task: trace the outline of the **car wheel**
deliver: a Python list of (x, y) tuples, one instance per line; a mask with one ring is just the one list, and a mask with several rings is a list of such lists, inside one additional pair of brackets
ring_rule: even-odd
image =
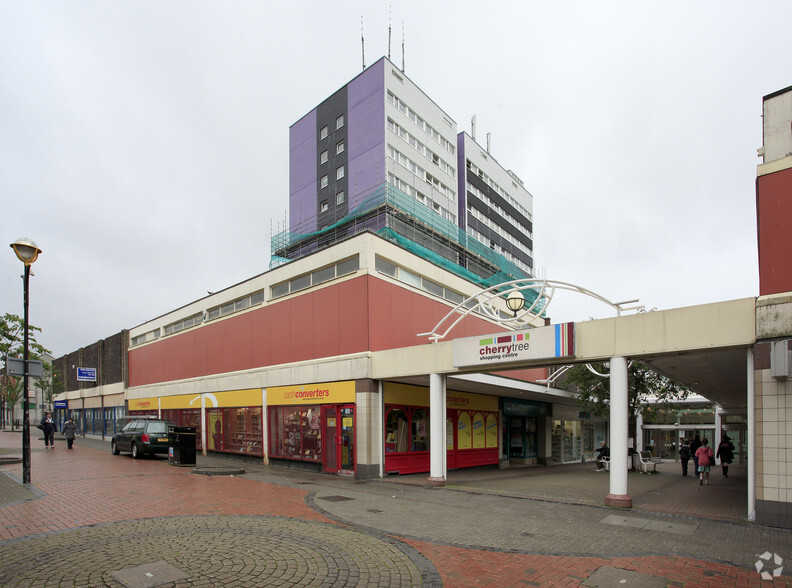
[(118, 448), (115, 440), (114, 439), (111, 443), (111, 453), (114, 455), (119, 455), (120, 452)]
[(137, 444), (133, 443), (131, 447), (131, 453), (133, 458), (137, 459), (141, 457), (141, 453), (140, 452)]

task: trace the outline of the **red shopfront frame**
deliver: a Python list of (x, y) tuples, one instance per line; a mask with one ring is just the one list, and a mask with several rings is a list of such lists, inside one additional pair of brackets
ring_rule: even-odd
[[(414, 406), (394, 404), (385, 404), (385, 473), (408, 474), (430, 472), (430, 464), (429, 408), (425, 406)], [(459, 409), (447, 408), (446, 413), (446, 428), (447, 469), (456, 469), (489, 465), (497, 465), (499, 461), (499, 423), (497, 411)]]

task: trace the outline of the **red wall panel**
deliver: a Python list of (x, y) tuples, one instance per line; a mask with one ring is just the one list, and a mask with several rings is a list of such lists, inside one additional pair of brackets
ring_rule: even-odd
[(763, 176), (757, 177), (757, 217), (760, 295), (772, 294), (792, 291), (792, 264), (789, 259), (792, 254), (792, 193), (792, 168)]
[(366, 277), (360, 277), (279, 302), (164, 339), (155, 343), (129, 351), (129, 377), (130, 387), (222, 373), (364, 351), (368, 348)]
[[(426, 337), (418, 337), (418, 333), (430, 331), (449, 311), (451, 306), (402, 286), (369, 275), (311, 291), (287, 300), (271, 303), (259, 309), (213, 322), (129, 351), (129, 386), (136, 386), (198, 377), (366, 351), (376, 351), (430, 343)], [(449, 335), (449, 339), (498, 332), (501, 328), (477, 317), (469, 316), (460, 322)], [(512, 373), (510, 377), (522, 379), (523, 375)]]
[[(440, 320), (451, 310), (452, 306), (406, 288), (373, 277), (369, 282), (370, 296), (370, 324), (371, 350), (376, 351), (428, 343), (428, 337), (418, 337), (417, 334), (431, 331)], [(505, 329), (472, 315), (463, 319), (449, 334), (447, 339), (458, 338), (497, 332)]]

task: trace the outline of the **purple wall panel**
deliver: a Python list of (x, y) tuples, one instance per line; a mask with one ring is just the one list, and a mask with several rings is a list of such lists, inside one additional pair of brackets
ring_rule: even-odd
[(313, 216), (315, 226), (316, 206), (316, 178), (317, 158), (316, 110), (314, 109), (290, 127), (289, 148), (290, 148), (289, 163), (289, 222), (290, 230), (302, 232), (315, 230), (315, 227), (297, 227), (301, 220)]
[(458, 196), (458, 205), (457, 218), (458, 226), (466, 230), (467, 226), (466, 212), (467, 188), (466, 190), (467, 175), (464, 132), (460, 132), (457, 136), (457, 158), (458, 188), (457, 192)]
[(350, 209), (358, 205), (367, 194), (385, 181), (385, 90), (384, 85), (385, 59), (382, 58), (359, 75), (348, 86), (348, 107), (349, 119), (348, 136), (349, 146), (348, 161), (349, 203)]

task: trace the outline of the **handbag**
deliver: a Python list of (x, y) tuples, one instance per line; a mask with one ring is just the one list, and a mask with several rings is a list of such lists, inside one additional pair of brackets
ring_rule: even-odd
[(714, 456), (710, 455), (709, 464), (711, 466), (712, 466), (716, 465), (716, 461)]
[(45, 429), (44, 428), (43, 425), (39, 423), (39, 424), (36, 425), (37, 428), (41, 430)]

